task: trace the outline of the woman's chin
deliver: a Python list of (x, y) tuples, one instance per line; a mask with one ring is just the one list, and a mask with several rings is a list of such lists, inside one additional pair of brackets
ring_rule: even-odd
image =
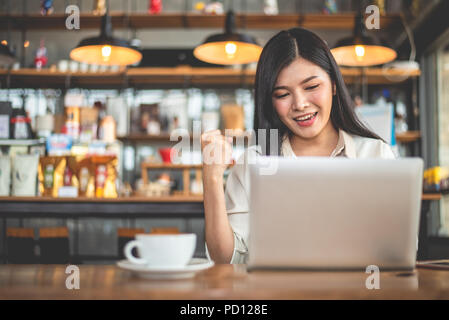
[(313, 127), (301, 128), (294, 128), (296, 129), (291, 131), (294, 133), (295, 137), (296, 136), (299, 138), (309, 140), (315, 138), (319, 135), (320, 130), (319, 130), (318, 126), (311, 126)]

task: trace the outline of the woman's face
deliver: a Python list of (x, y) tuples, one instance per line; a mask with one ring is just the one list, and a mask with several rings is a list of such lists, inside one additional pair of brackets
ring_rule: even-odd
[(296, 136), (303, 139), (312, 139), (316, 137), (328, 126), (333, 126), (329, 120), (332, 106), (332, 99), (335, 89), (328, 74), (322, 68), (303, 58), (298, 58), (280, 71), (272, 93), (272, 99), (273, 105), (281, 120), (291, 131)]

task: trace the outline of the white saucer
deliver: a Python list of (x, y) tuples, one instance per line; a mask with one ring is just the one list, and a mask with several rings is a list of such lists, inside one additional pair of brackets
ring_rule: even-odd
[(131, 271), (139, 276), (143, 278), (150, 279), (181, 279), (190, 278), (194, 276), (198, 272), (209, 268), (213, 266), (214, 262), (207, 259), (199, 258), (193, 258), (187, 266), (181, 267), (169, 267), (165, 268), (159, 267), (152, 267), (144, 265), (140, 265), (133, 263), (128, 260), (122, 260), (117, 262), (117, 266), (125, 270)]

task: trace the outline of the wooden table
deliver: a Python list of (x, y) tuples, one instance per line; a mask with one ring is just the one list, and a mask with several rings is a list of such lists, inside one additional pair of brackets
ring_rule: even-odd
[(174, 280), (148, 280), (137, 278), (130, 273), (112, 265), (80, 265), (80, 290), (67, 290), (65, 283), (68, 276), (65, 265), (0, 265), (0, 299), (175, 299), (197, 300), (216, 299), (220, 300), (235, 299), (353, 299), (449, 299), (449, 271), (444, 270), (416, 269), (413, 273), (395, 272), (380, 272), (380, 290), (366, 290), (365, 281), (369, 275), (363, 272), (320, 272), (298, 271), (256, 271), (248, 273), (245, 265), (217, 265), (196, 275), (194, 279)]

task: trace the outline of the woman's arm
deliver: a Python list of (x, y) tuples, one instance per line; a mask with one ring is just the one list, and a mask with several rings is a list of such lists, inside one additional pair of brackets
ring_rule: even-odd
[(207, 246), (211, 259), (217, 263), (230, 263), (234, 249), (234, 237), (232, 229), (227, 216), (224, 197), (223, 184), (223, 177), (215, 179), (215, 178), (205, 176), (203, 180), (204, 186), (204, 198), (205, 220), (205, 234)]
[(205, 234), (208, 251), (212, 260), (218, 263), (230, 263), (234, 249), (234, 235), (227, 216), (223, 186), (223, 175), (226, 168), (231, 163), (232, 147), (227, 139), (221, 135), (220, 130), (207, 132), (202, 135), (201, 140), (203, 159), (203, 175), (204, 197), (205, 221)]

